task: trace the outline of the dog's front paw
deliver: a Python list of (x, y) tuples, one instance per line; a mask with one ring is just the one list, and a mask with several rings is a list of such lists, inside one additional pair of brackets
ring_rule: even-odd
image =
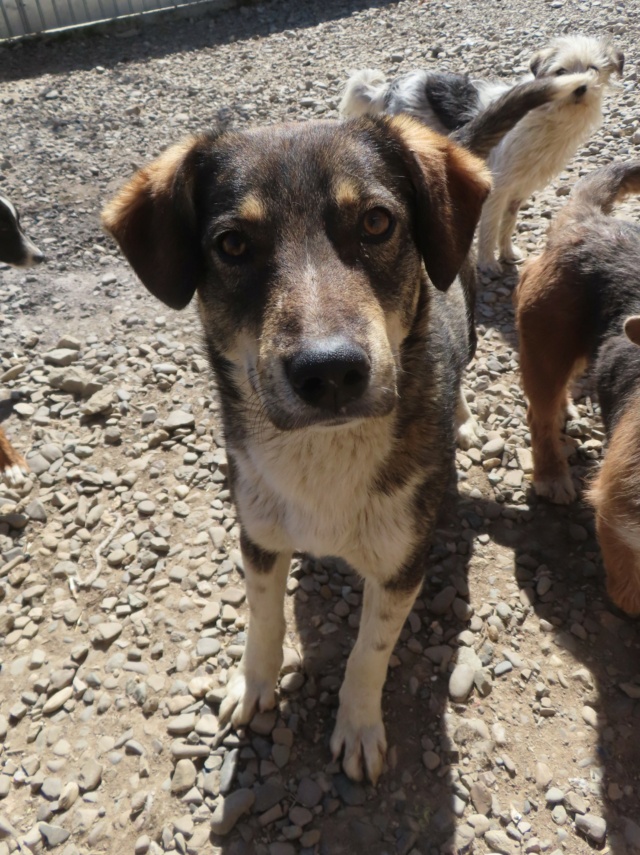
[(3, 469), (0, 470), (0, 481), (3, 480), (11, 487), (19, 487), (23, 485), (28, 475), (28, 468), (25, 462), (20, 457), (17, 462), (10, 464)]
[(375, 785), (383, 769), (387, 748), (385, 732), (380, 710), (368, 711), (366, 703), (359, 705), (350, 705), (342, 702), (339, 708), (336, 725), (333, 732), (330, 745), (334, 760), (344, 751), (342, 766), (347, 776), (353, 780), (361, 781), (366, 773), (370, 780)]
[(543, 497), (556, 504), (570, 504), (576, 499), (577, 494), (570, 475), (569, 474), (552, 479), (538, 480), (534, 480), (534, 488), (536, 493), (539, 497)]
[(511, 264), (515, 264), (521, 261), (524, 257), (523, 252), (512, 243), (501, 252), (501, 259), (505, 262)]
[(482, 444), (482, 440), (478, 434), (480, 428), (474, 418), (470, 417), (457, 426), (457, 439), (459, 447), (464, 450), (468, 450), (473, 447), (479, 448)]
[(230, 720), (233, 726), (237, 727), (248, 724), (257, 711), (263, 712), (273, 708), (276, 702), (275, 695), (276, 678), (260, 677), (248, 674), (241, 663), (229, 682), (226, 695), (220, 706), (219, 717), (222, 724)]

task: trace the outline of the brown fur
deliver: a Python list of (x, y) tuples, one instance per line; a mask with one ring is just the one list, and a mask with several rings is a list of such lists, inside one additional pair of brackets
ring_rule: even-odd
[[(638, 476), (638, 462), (640, 458), (640, 395), (636, 395), (635, 399), (630, 401), (614, 432), (601, 469), (588, 495), (589, 500), (596, 510), (596, 524), (598, 537), (607, 573), (607, 590), (613, 602), (629, 614), (640, 615), (640, 482)], [(635, 540), (635, 550), (625, 539), (625, 535)]]
[(23, 457), (19, 454), (9, 441), (1, 427), (0, 430), (0, 477), (4, 470), (14, 466), (20, 467), (26, 470), (29, 469)]

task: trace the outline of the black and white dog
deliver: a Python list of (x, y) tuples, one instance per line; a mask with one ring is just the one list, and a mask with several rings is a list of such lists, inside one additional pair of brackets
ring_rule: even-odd
[[(563, 169), (579, 148), (601, 124), (603, 92), (613, 73), (622, 74), (625, 57), (607, 41), (583, 36), (560, 37), (533, 56), (530, 63), (531, 74), (524, 80), (580, 75), (583, 79), (582, 85), (570, 87), (567, 96), (528, 113), (490, 154), (489, 161), (493, 179), (493, 191), (484, 206), (479, 230), (478, 261), (480, 268), (489, 273), (500, 273), (501, 267), (495, 256), (497, 246), (501, 260), (514, 263), (522, 256), (511, 240), (520, 206), (534, 192), (543, 188)], [(366, 69), (354, 73), (347, 82), (340, 107), (345, 116), (409, 113), (439, 132), (448, 135), (462, 128), (513, 87), (514, 83), (471, 78), (467, 75), (425, 70), (413, 71), (388, 83), (382, 72)]]
[(43, 262), (45, 257), (35, 244), (25, 235), (20, 226), (20, 220), (18, 212), (13, 204), (5, 196), (0, 196), (0, 262), (19, 267), (29, 267)]

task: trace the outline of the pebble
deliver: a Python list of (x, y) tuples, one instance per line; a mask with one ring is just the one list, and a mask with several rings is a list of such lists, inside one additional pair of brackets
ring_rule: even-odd
[(449, 695), (452, 700), (456, 702), (463, 702), (468, 698), (474, 683), (475, 671), (471, 666), (463, 663), (455, 666), (451, 674), (449, 682)]
[(582, 815), (578, 814), (575, 818), (576, 828), (590, 839), (599, 844), (603, 842), (606, 836), (607, 830), (607, 824), (604, 818), (590, 813)]
[(174, 793), (181, 793), (191, 788), (195, 782), (197, 774), (197, 770), (191, 759), (184, 758), (177, 761), (171, 781), (171, 791)]
[(96, 760), (91, 758), (82, 765), (77, 782), (81, 792), (86, 792), (95, 790), (102, 781), (103, 765)]
[(253, 791), (245, 788), (241, 788), (220, 800), (217, 805), (211, 818), (211, 829), (213, 833), (221, 836), (225, 836), (234, 828), (241, 816), (250, 811), (255, 801), (255, 795)]

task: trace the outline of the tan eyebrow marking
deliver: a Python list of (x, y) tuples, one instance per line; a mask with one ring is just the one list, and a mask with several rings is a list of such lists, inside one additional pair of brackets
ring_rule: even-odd
[(360, 193), (357, 187), (352, 181), (342, 179), (334, 188), (334, 196), (339, 207), (340, 206), (353, 205), (358, 203), (360, 199)]
[(238, 214), (240, 218), (252, 221), (258, 221), (266, 219), (266, 209), (261, 199), (255, 195), (252, 194), (245, 197), (241, 202), (238, 209)]

